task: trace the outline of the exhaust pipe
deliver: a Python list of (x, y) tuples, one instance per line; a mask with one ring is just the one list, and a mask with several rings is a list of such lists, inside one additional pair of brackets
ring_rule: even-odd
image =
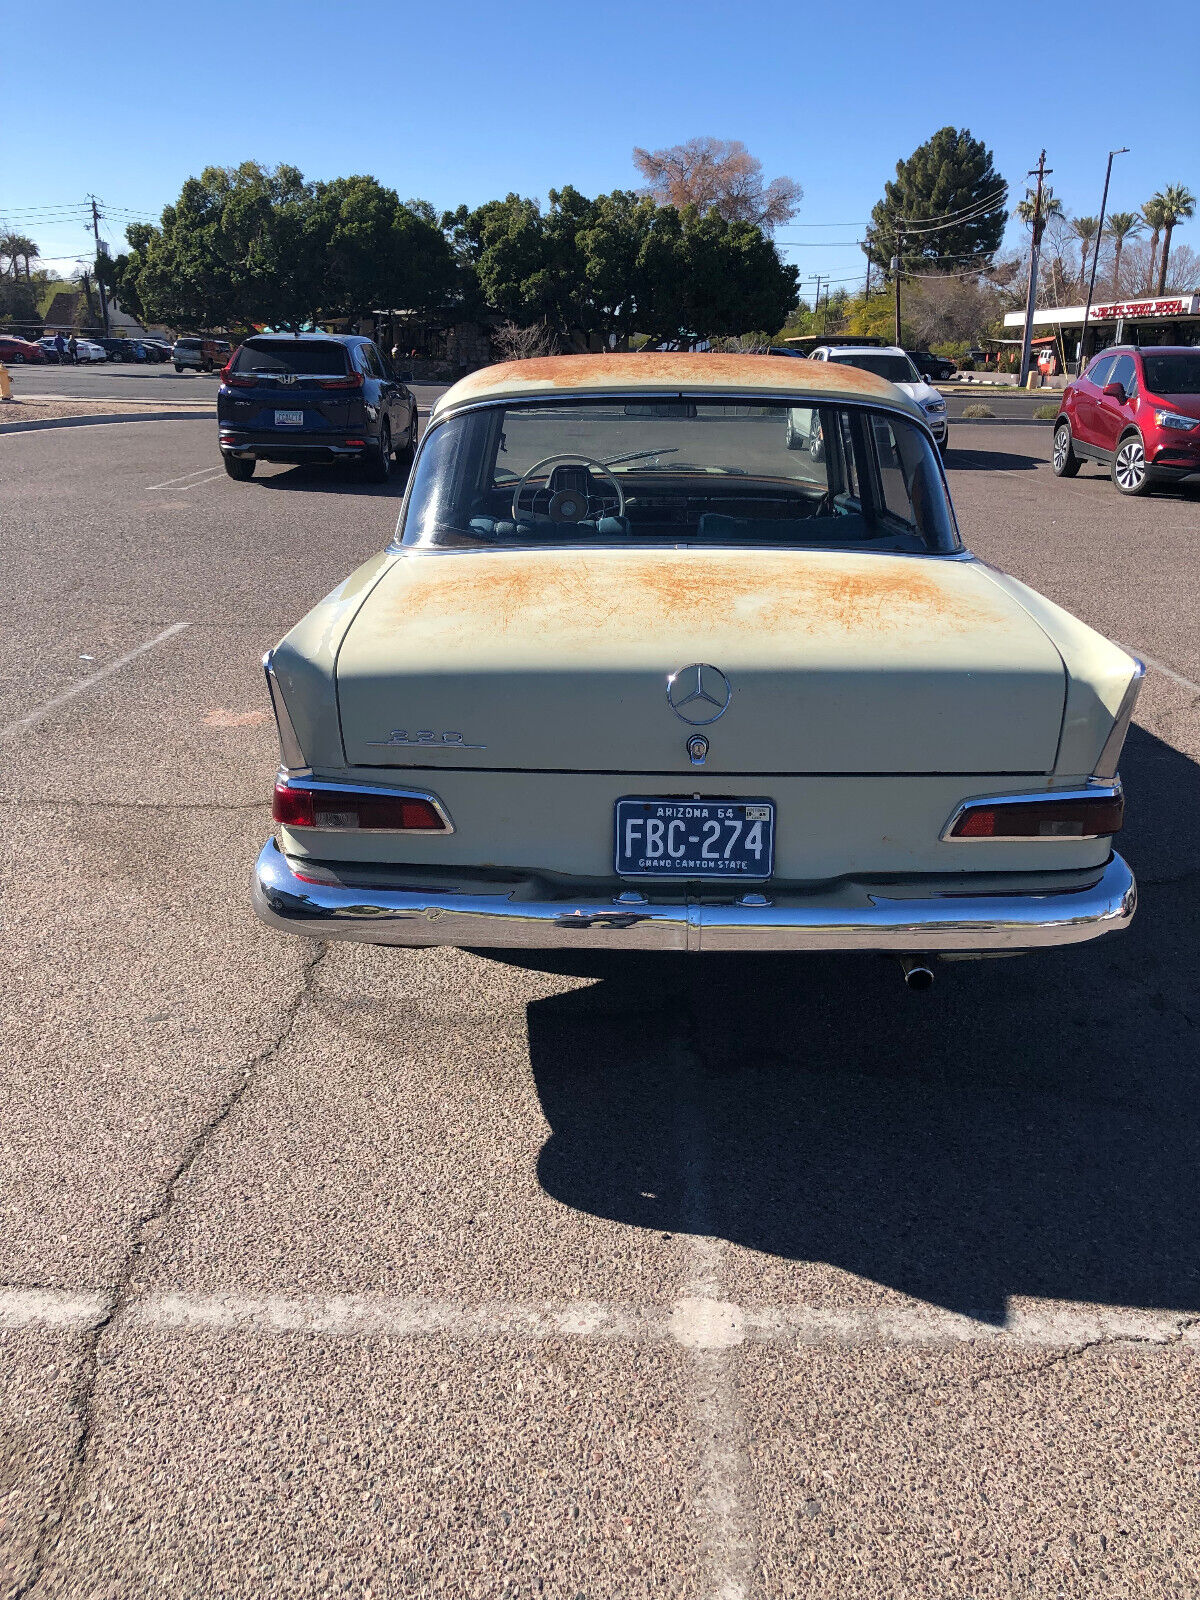
[(905, 984), (911, 991), (924, 992), (932, 988), (935, 978), (934, 969), (925, 961), (914, 956), (900, 955), (899, 960)]

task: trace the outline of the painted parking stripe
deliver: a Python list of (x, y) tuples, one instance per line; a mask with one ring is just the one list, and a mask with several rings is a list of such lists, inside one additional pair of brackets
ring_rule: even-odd
[(29, 713), (0, 727), (0, 743), (33, 726), (59, 707), (80, 695), (85, 694), (124, 668), (140, 656), (167, 642), (189, 626), (189, 622), (177, 622), (136, 646), (132, 650), (72, 685)]
[(1166, 677), (1180, 686), (1195, 694), (1200, 695), (1200, 684), (1177, 672), (1139, 649), (1123, 646), (1121, 647), (1142, 660), (1146, 666)]
[[(250, 1332), (266, 1337), (303, 1334), (317, 1337), (499, 1339), (527, 1342), (564, 1339), (677, 1344), (693, 1350), (728, 1350), (739, 1344), (831, 1345), (855, 1347), (949, 1347), (1069, 1349), (1101, 1344), (1179, 1346), (1190, 1353), (1200, 1352), (1200, 1316), (1191, 1313), (1063, 1304), (1013, 1305), (1004, 1323), (996, 1324), (924, 1304), (842, 1308), (805, 1305), (746, 1307), (705, 1296), (687, 1297), (670, 1306), (640, 1307), (588, 1301), (532, 1302), (443, 1300), (385, 1295), (254, 1294), (234, 1289), (204, 1294), (161, 1293), (135, 1297), (120, 1312), (125, 1326), (174, 1332)], [(0, 1328), (90, 1326), (110, 1314), (112, 1299), (106, 1291), (0, 1288)]]
[(211, 476), (221, 469), (213, 467), (211, 463), (204, 467), (168, 480), (164, 480), (152, 485), (144, 486), (144, 492), (149, 492), (157, 489), (180, 486), (186, 484), (188, 480)]

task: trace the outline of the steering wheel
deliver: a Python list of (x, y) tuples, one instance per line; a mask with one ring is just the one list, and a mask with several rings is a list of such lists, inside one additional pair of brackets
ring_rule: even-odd
[[(589, 472), (593, 471), (611, 484), (617, 505), (617, 515), (622, 518), (625, 513), (625, 499), (620, 482), (604, 463), (593, 458), (568, 453), (553, 455), (535, 463), (523, 474), (514, 489), (511, 512), (512, 521), (520, 521), (520, 499), (531, 478), (544, 469), (570, 464), (581, 465)], [(562, 490), (551, 493), (546, 515), (555, 523), (575, 523), (583, 520), (589, 515), (592, 499), (610, 498), (584, 494), (571, 490)], [(533, 489), (531, 501), (540, 493), (549, 493), (549, 479), (545, 487)], [(537, 515), (531, 503), (530, 514)]]

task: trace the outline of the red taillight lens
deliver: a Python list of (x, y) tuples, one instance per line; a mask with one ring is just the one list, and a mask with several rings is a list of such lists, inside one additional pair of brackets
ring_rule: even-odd
[(1086, 838), (1111, 835), (1120, 830), (1123, 820), (1123, 796), (1118, 793), (1057, 800), (984, 803), (966, 806), (950, 831), (950, 837), (962, 839), (985, 838), (1003, 839)]
[(235, 373), (232, 369), (232, 363), (223, 368), (221, 374), (223, 382), (229, 387), (254, 387), (257, 381), (254, 374)]
[(326, 389), (353, 389), (362, 388), (364, 381), (363, 374), (357, 371), (353, 371), (341, 377), (319, 380), (319, 387)]
[(280, 782), (274, 787), (273, 816), (276, 821), (292, 828), (319, 828), (358, 831), (447, 831), (447, 824), (435, 806), (424, 797), (366, 793), (356, 790), (309, 789)]

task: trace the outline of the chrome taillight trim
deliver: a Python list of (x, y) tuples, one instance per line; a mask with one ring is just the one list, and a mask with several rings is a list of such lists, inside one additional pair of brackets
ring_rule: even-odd
[(436, 794), (425, 790), (316, 779), (291, 773), (282, 768), (276, 782), (290, 789), (385, 798), (395, 800), (415, 800), (427, 803), (435, 812), (442, 824), (442, 829), (420, 828), (353, 828), (325, 825), (308, 827), (298, 830), (300, 836), (307, 837), (314, 834), (373, 835), (411, 835), (442, 838), (454, 833), (455, 826), (444, 804)]
[(267, 651), (261, 659), (277, 729), (283, 766), (288, 770), (297, 770), (307, 766), (306, 759), (298, 739), (272, 664), (273, 651)]
[(966, 812), (982, 809), (1000, 809), (1007, 805), (1054, 804), (1079, 800), (1113, 800), (1123, 797), (1123, 789), (1119, 779), (1111, 783), (1095, 783), (1083, 788), (1005, 794), (997, 796), (972, 797), (960, 803), (949, 819), (940, 836), (941, 841), (956, 845), (987, 844), (1001, 842), (1024, 844), (1068, 844), (1110, 836), (1106, 834), (1054, 835), (1006, 835), (1002, 834), (967, 836), (956, 836), (953, 831)]
[(1133, 715), (1146, 671), (1145, 662), (1134, 656), (1134, 671), (1117, 711), (1112, 727), (1093, 771), (1093, 777), (1101, 782), (1116, 779), (1121, 752)]

